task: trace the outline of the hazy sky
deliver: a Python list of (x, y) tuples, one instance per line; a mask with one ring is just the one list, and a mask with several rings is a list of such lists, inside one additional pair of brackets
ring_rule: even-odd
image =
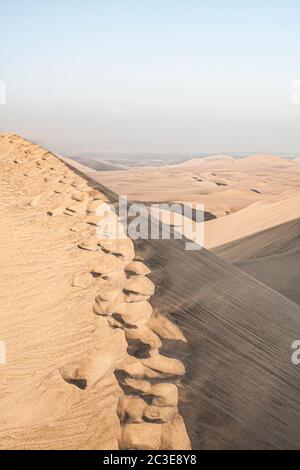
[(74, 154), (89, 152), (182, 152), (195, 153), (271, 151), (300, 154), (300, 105), (291, 104), (291, 83), (300, 78), (300, 0), (274, 1), (172, 0), (0, 0), (0, 80), (6, 81), (7, 105), (0, 105), (0, 131), (13, 131), (41, 143), (58, 152)]

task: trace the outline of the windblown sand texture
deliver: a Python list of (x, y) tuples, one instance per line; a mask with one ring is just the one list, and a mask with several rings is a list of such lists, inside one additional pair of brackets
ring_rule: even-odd
[(96, 212), (98, 207), (109, 201), (105, 195), (89, 186), (86, 180), (75, 173), (50, 152), (11, 133), (0, 137), (0, 222), (3, 229), (0, 236), (1, 291), (0, 339), (7, 343), (7, 364), (0, 367), (0, 447), (6, 449), (188, 449), (191, 445), (184, 421), (178, 409), (180, 382), (185, 373), (185, 366), (181, 360), (161, 353), (161, 335), (167, 333), (172, 340), (187, 342), (180, 330), (150, 304), (156, 288), (150, 278), (151, 272), (140, 256), (136, 256), (134, 244), (129, 238), (113, 239), (97, 236), (96, 230), (101, 218)]

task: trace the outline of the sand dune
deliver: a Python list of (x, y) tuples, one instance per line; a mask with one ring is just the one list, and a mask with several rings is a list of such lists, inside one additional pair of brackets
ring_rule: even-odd
[(242, 269), (295, 302), (300, 303), (299, 290), (299, 284), (300, 274), (299, 270), (300, 228), (300, 218), (289, 222), (276, 226), (220, 246), (212, 250), (217, 254), (227, 260), (234, 263)]
[(254, 277), (277, 291), (288, 298), (289, 298), (300, 305), (300, 292), (299, 288), (300, 270), (300, 245), (298, 248), (276, 255), (270, 255), (266, 257), (251, 259), (236, 263), (237, 266)]
[(205, 204), (205, 210), (218, 217), (236, 212), (255, 202), (262, 201), (278, 201), (284, 197), (298, 193), (299, 188), (300, 166), (294, 161), (290, 161), (285, 158), (269, 155), (260, 154), (244, 158), (235, 158), (222, 155), (189, 160), (177, 165), (172, 165), (155, 168), (136, 168), (124, 171), (108, 172), (97, 172), (93, 177), (119, 194), (127, 194), (130, 200), (145, 202), (166, 202), (173, 201)]
[(256, 154), (241, 159), (239, 163), (241, 165), (246, 165), (250, 164), (264, 166), (270, 166), (268, 165), (275, 166), (286, 166), (288, 167), (294, 164), (293, 163), (292, 161), (282, 157), (269, 154)]
[(213, 252), (230, 262), (240, 262), (255, 258), (261, 258), (282, 253), (296, 249), (300, 246), (300, 219), (297, 219), (290, 222), (284, 223), (245, 237), (237, 239), (230, 243), (218, 246), (212, 249)]
[(0, 365), (0, 446), (7, 449), (189, 449), (272, 448), (299, 448), (300, 402), (299, 370), (291, 363), (291, 343), (300, 337), (300, 307), (232, 265), (204, 249), (193, 253), (184, 250), (184, 240), (138, 240), (134, 245), (127, 237), (123, 240), (96, 237), (97, 207), (107, 201), (115, 202), (117, 195), (96, 181), (81, 167), (76, 168), (45, 150), (15, 135), (0, 136), (0, 221), (5, 229), (0, 234), (1, 288), (0, 339), (7, 344), (7, 365)]
[[(300, 404), (298, 397), (299, 384), (297, 367), (292, 364), (290, 356), (292, 341), (300, 335), (300, 307), (207, 251), (186, 252), (182, 240), (137, 240), (136, 249), (151, 269), (151, 276), (156, 286), (156, 292), (152, 300), (153, 306), (180, 328), (187, 342), (172, 339), (171, 328), (155, 329), (156, 333), (161, 335), (163, 353), (184, 359), (186, 372), (179, 390), (182, 397), (180, 408), (194, 449), (236, 449), (299, 448), (299, 438), (297, 433)], [(117, 199), (117, 195), (106, 189), (111, 198)], [(98, 184), (99, 190), (104, 190), (102, 185)], [(91, 184), (96, 185), (95, 181), (91, 179)]]
[(205, 247), (211, 249), (231, 242), (278, 225), (300, 218), (300, 193), (299, 195), (288, 197), (276, 203), (264, 202), (259, 202), (251, 205), (244, 209), (229, 216), (207, 221), (205, 224)]
[[(299, 370), (290, 362), (291, 344), (300, 334), (300, 307), (205, 250), (197, 252), (183, 252), (180, 240), (167, 241), (151, 241), (146, 245), (140, 241), (139, 245), (146, 262), (152, 270), (152, 277), (157, 287), (157, 294), (153, 300), (154, 307), (159, 306), (163, 313), (177, 323), (187, 339), (188, 348), (177, 345), (177, 354), (184, 350), (186, 371), (182, 392), (185, 397), (181, 404), (181, 409), (194, 449), (250, 449), (299, 448), (300, 442), (297, 430), (300, 413), (299, 388)], [(163, 341), (165, 351), (174, 351), (172, 341)]]
[(1, 448), (28, 449), (117, 449), (161, 449), (190, 448), (190, 441), (182, 418), (178, 410), (178, 386), (186, 368), (181, 361), (160, 353), (161, 341), (155, 331), (169, 330), (172, 338), (184, 338), (178, 329), (152, 309), (150, 301), (156, 287), (148, 277), (150, 271), (135, 255), (133, 243), (128, 239), (113, 240), (96, 237), (96, 210), (98, 205), (107, 201), (107, 197), (87, 184), (85, 179), (77, 175), (51, 153), (15, 135), (0, 137), (1, 171), (1, 224), (5, 228), (0, 237), (1, 280), (1, 340), (6, 342), (8, 363), (0, 368), (0, 434)]
[(216, 155), (207, 157), (199, 158), (193, 158), (183, 162), (176, 165), (177, 168), (182, 167), (186, 168), (191, 166), (202, 165), (208, 166), (212, 165), (215, 166), (215, 164), (221, 162), (221, 163), (225, 162), (226, 164), (231, 163), (235, 163), (235, 159), (233, 157), (225, 155)]

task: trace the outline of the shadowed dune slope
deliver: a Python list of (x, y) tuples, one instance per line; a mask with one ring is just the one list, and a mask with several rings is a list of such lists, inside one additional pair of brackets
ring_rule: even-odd
[(222, 245), (212, 249), (213, 252), (224, 259), (230, 262), (239, 262), (255, 258), (259, 258), (282, 253), (292, 250), (300, 246), (300, 219), (298, 219), (285, 223), (239, 239), (227, 244)]
[[(291, 362), (291, 342), (300, 337), (300, 308), (240, 271), (217, 258), (204, 250), (198, 253), (185, 253), (178, 242), (156, 242), (141, 247), (147, 263), (152, 269), (152, 277), (157, 286), (157, 297), (161, 311), (177, 322), (186, 337), (189, 347), (184, 361), (188, 371), (184, 383), (181, 410), (194, 448), (202, 449), (251, 448), (299, 448), (300, 440), (296, 430), (299, 425), (300, 399), (299, 370)], [(167, 351), (172, 350), (172, 342), (166, 345)]]
[[(176, 323), (184, 334), (188, 344), (175, 341), (166, 334), (162, 341), (165, 354), (183, 357), (187, 372), (180, 387), (181, 403), (180, 408), (194, 449), (243, 449), (300, 448), (300, 437), (298, 431), (300, 423), (300, 393), (299, 370), (291, 361), (291, 343), (300, 336), (300, 307), (230, 264), (204, 249), (197, 252), (185, 252), (183, 240), (138, 240), (135, 248), (152, 270), (151, 275), (157, 289), (152, 301), (155, 308)], [(90, 179), (90, 183), (104, 192), (104, 187)], [(110, 191), (106, 191), (112, 199), (117, 196)]]
[(300, 279), (300, 246), (293, 250), (276, 255), (273, 255), (261, 258), (248, 260), (235, 264), (240, 268), (247, 272), (247, 273), (271, 287), (283, 295), (300, 304), (300, 291), (299, 287)]
[(213, 250), (217, 254), (227, 260), (234, 263), (240, 268), (295, 302), (300, 303), (299, 281), (300, 277), (300, 219), (298, 219), (272, 228), (219, 247)]

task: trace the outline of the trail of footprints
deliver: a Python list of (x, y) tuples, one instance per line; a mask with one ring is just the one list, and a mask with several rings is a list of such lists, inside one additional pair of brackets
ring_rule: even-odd
[[(79, 236), (78, 249), (88, 252), (86, 269), (73, 275), (72, 286), (83, 289), (95, 285), (97, 289), (92, 309), (95, 319), (102, 318), (99, 329), (99, 347), (83, 356), (77, 363), (68, 364), (59, 371), (66, 381), (84, 390), (95, 385), (105, 376), (114, 373), (121, 388), (117, 411), (121, 425), (119, 443), (120, 449), (190, 449), (190, 442), (183, 420), (178, 411), (178, 385), (185, 372), (184, 364), (177, 359), (165, 356), (160, 352), (164, 338), (181, 341), (186, 341), (179, 329), (166, 318), (153, 310), (150, 301), (156, 287), (148, 277), (150, 270), (135, 254), (133, 242), (129, 238), (121, 239), (102, 238), (96, 235), (96, 228), (101, 218), (96, 212), (98, 207), (107, 201), (104, 195), (88, 186), (86, 181), (72, 172), (52, 154), (14, 135), (0, 138), (0, 146), (4, 141), (13, 147), (12, 157), (15, 164), (21, 166), (24, 177), (34, 180), (34, 184), (39, 188), (38, 194), (30, 200), (29, 206), (35, 207), (55, 198), (56, 204), (47, 212), (49, 216), (70, 216), (74, 218), (70, 230)], [(101, 334), (104, 322), (109, 332), (103, 341)]]

